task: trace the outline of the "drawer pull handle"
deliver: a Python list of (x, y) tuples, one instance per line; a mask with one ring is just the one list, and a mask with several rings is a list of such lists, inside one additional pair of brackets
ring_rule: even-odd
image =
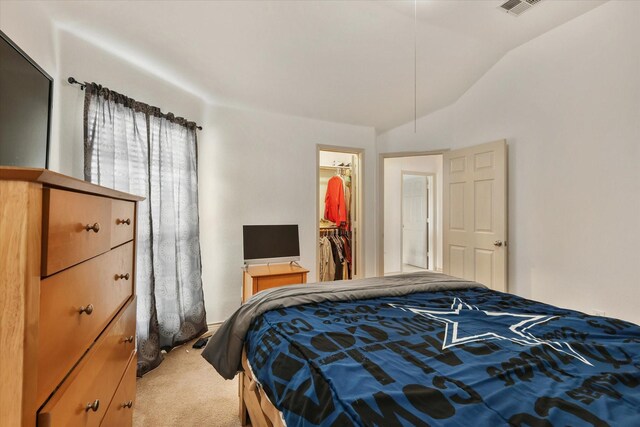
[(98, 233), (100, 229), (100, 225), (99, 223), (95, 223), (92, 225), (87, 224), (84, 229), (88, 232), (89, 231), (93, 231), (96, 233)]
[(123, 224), (130, 225), (131, 223), (131, 222), (130, 218), (124, 219), (118, 219), (120, 218), (116, 219), (116, 224), (119, 225)]
[(126, 408), (132, 408), (133, 404), (133, 401), (131, 400), (129, 400), (121, 405), (123, 406), (121, 407)]
[(92, 304), (88, 304), (85, 308), (85, 306), (81, 306), (78, 311), (79, 311), (80, 314), (86, 313), (87, 315), (91, 315), (94, 309), (93, 305)]
[(99, 408), (100, 402), (97, 398), (95, 401), (87, 403), (85, 410), (87, 412), (90, 410), (94, 411), (92, 412), (97, 412)]
[(134, 335), (130, 336), (126, 338), (124, 338), (123, 342), (126, 343), (133, 343), (134, 339)]
[(119, 274), (121, 275), (116, 274), (115, 276), (115, 280), (123, 279), (125, 280), (129, 280), (130, 277), (129, 273), (125, 273), (127, 274)]

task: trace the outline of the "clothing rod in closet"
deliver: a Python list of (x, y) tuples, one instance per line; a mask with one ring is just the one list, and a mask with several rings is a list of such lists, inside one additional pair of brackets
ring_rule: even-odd
[(351, 232), (344, 229), (320, 229), (320, 235), (321, 237), (330, 236), (337, 236), (350, 238), (351, 236)]

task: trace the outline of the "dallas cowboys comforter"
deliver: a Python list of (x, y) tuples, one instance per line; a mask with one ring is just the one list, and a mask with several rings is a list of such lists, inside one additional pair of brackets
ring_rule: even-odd
[[(314, 290), (299, 305), (258, 293), (253, 307), (255, 312), (246, 335), (248, 358), (254, 375), (289, 426), (517, 425), (530, 426), (573, 425), (640, 426), (640, 327), (620, 320), (590, 316), (489, 290), (475, 283), (432, 274), (381, 278), (371, 287), (378, 290), (387, 287), (388, 293), (376, 291), (373, 298), (354, 299), (352, 291), (340, 291), (323, 296)], [(424, 290), (417, 285), (423, 281), (429, 284)], [(213, 339), (218, 345), (224, 332)], [(403, 280), (412, 284), (403, 288)], [(333, 287), (324, 285), (324, 293)], [(275, 307), (265, 310), (254, 308)]]

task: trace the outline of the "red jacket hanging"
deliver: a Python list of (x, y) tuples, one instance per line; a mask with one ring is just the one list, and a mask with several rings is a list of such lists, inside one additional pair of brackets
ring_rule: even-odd
[(325, 199), (325, 210), (324, 217), (329, 220), (334, 222), (337, 225), (346, 224), (347, 220), (345, 200), (343, 187), (344, 183), (341, 177), (336, 175), (329, 179)]

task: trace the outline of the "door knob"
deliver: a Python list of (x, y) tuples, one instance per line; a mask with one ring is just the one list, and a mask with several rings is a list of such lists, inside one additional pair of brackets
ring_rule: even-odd
[(503, 242), (499, 240), (495, 240), (497, 241), (494, 241), (494, 246), (499, 247), (503, 246)]

